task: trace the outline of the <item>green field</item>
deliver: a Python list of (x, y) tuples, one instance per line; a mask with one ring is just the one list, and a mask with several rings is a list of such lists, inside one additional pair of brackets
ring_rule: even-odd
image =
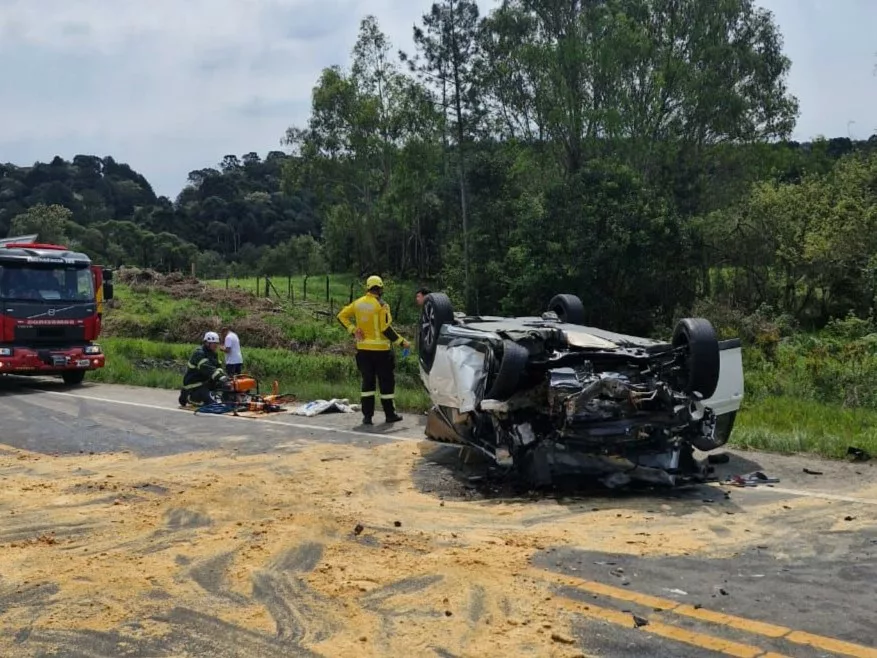
[[(267, 299), (255, 297), (256, 279), (225, 280), (205, 284), (167, 280), (145, 284), (120, 282), (116, 287), (117, 299), (107, 313), (104, 344), (109, 363), (104, 370), (88, 375), (91, 380), (174, 389), (179, 387), (186, 358), (207, 329), (214, 329), (229, 321), (242, 338), (246, 369), (261, 380), (266, 390), (276, 378), (284, 392), (294, 393), (300, 400), (339, 397), (358, 401), (359, 385), (351, 338), (338, 324), (325, 301), (325, 277), (323, 281), (323, 299)], [(788, 453), (807, 452), (842, 458), (849, 445), (877, 453), (877, 329), (859, 320), (838, 322), (816, 336), (801, 334), (765, 344), (744, 347), (746, 397), (731, 439), (735, 446)], [(430, 404), (418, 377), (416, 356), (397, 362), (397, 403), (401, 410), (422, 411)], [(414, 284), (406, 283), (395, 286), (397, 294), (403, 290), (400, 315), (412, 323), (418, 312), (413, 298)], [(349, 277), (330, 277), (330, 295), (349, 289)], [(409, 340), (414, 338), (412, 324), (397, 323), (397, 327)], [(292, 284), (303, 286), (300, 276)]]
[(736, 447), (789, 454), (798, 453), (810, 453), (833, 458), (843, 458), (849, 446), (863, 449), (877, 456), (877, 410), (858, 408), (848, 408), (796, 398), (782, 396), (746, 401), (738, 415), (731, 442)]

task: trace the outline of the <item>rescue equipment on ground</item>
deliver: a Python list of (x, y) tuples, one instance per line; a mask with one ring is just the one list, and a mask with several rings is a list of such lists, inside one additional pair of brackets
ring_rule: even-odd
[(240, 412), (271, 413), (285, 411), (284, 405), (297, 400), (292, 393), (279, 394), (279, 382), (274, 380), (271, 394), (261, 394), (258, 379), (248, 374), (233, 375), (221, 388), (211, 392), (212, 403), (199, 406), (195, 409), (195, 413), (204, 413), (221, 414), (230, 413), (237, 416)]

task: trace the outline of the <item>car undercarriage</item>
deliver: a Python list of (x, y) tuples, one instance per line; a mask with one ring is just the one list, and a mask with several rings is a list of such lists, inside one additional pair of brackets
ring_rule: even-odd
[(708, 472), (705, 460), (695, 460), (694, 450), (709, 451), (726, 444), (743, 396), (742, 360), (739, 340), (719, 341), (710, 322), (699, 317), (680, 320), (669, 342), (631, 336), (585, 326), (582, 302), (574, 295), (557, 295), (542, 316), (511, 318), (471, 316), (455, 313), (447, 295), (432, 292), (424, 303), (418, 337), (421, 379), (433, 402), (425, 431), (431, 440), (462, 444), (482, 452), (501, 465), (513, 467), (535, 485), (547, 485), (564, 476), (593, 479), (611, 487), (637, 481), (671, 485), (704, 478)]

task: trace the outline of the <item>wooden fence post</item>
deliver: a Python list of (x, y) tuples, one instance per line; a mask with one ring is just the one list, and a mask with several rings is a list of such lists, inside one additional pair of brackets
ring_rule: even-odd
[(225, 287), (227, 291), (229, 288), (229, 278), (227, 275), (225, 278)]
[(292, 279), (291, 275), (288, 275), (287, 280), (288, 285), (287, 286), (287, 299), (291, 301), (293, 299), (292, 290), (292, 282), (291, 284)]
[(261, 292), (260, 276), (257, 275), (256, 280), (256, 297), (260, 296)]
[(326, 301), (329, 302), (330, 300), (330, 278), (328, 274), (326, 277)]

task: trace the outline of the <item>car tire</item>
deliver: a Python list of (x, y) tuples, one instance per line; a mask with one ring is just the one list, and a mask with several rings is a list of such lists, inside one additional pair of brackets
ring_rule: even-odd
[(84, 370), (77, 370), (71, 371), (63, 372), (61, 376), (65, 385), (73, 386), (81, 384), (84, 380), (86, 374)]
[(569, 324), (584, 325), (586, 321), (584, 305), (579, 297), (571, 294), (558, 294), (553, 297), (548, 305), (548, 310), (556, 313), (561, 321)]
[(512, 396), (516, 391), (520, 378), (526, 367), (529, 357), (529, 353), (527, 349), (512, 341), (504, 341), (503, 354), (498, 371), (493, 383), (486, 395), (486, 399), (505, 400)]
[(417, 340), (417, 345), (420, 362), (426, 372), (430, 371), (435, 357), (440, 330), (443, 325), (452, 323), (454, 319), (454, 311), (453, 306), (448, 296), (442, 293), (430, 293), (425, 299), (421, 312)]
[(720, 371), (720, 357), (719, 342), (713, 325), (705, 318), (684, 318), (678, 323), (674, 331), (672, 343), (675, 348), (685, 347), (684, 366), (682, 386), (686, 394), (699, 393), (703, 399), (709, 399), (715, 392), (718, 384)]

